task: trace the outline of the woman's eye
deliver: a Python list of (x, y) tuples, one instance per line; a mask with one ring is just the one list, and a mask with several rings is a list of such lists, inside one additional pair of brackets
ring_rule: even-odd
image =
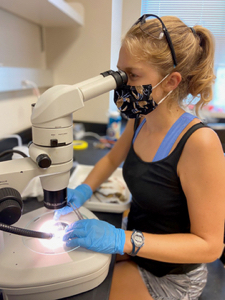
[(138, 77), (139, 76), (133, 73), (131, 73), (129, 74), (130, 78), (134, 79)]

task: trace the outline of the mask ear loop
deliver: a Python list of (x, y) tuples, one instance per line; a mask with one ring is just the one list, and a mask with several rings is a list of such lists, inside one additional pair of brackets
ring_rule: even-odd
[[(168, 94), (157, 103), (157, 105), (161, 104), (173, 91), (172, 89)], [(152, 90), (161, 84), (170, 74), (167, 74), (158, 84), (153, 87), (152, 86)]]
[(157, 103), (158, 105), (162, 103), (173, 91), (172, 89), (168, 94)]
[(153, 87), (152, 86), (152, 91), (154, 89), (162, 83), (170, 74), (167, 74), (160, 82)]

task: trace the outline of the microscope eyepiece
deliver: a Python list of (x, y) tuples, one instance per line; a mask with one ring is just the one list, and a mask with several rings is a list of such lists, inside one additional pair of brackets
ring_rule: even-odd
[(101, 73), (102, 76), (105, 77), (109, 75), (113, 76), (114, 80), (115, 79), (117, 85), (117, 89), (118, 88), (124, 84), (126, 84), (128, 80), (127, 74), (123, 71), (120, 70), (116, 71), (111, 70)]

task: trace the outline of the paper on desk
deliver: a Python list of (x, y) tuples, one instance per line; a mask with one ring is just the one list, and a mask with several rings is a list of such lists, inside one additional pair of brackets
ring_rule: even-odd
[(111, 203), (123, 203), (127, 201), (126, 192), (126, 187), (125, 185), (120, 178), (112, 176), (105, 182), (94, 192), (94, 196), (96, 197), (98, 201), (102, 202)]

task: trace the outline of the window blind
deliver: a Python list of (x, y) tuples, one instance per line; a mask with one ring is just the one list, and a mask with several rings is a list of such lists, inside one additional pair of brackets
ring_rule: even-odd
[(193, 26), (197, 24), (205, 27), (209, 29), (213, 33), (216, 38), (223, 39), (225, 40), (225, 0), (168, 0), (142, 0), (142, 5), (141, 14), (155, 14), (161, 17), (164, 16), (173, 15), (178, 17), (185, 23), (189, 26)]

